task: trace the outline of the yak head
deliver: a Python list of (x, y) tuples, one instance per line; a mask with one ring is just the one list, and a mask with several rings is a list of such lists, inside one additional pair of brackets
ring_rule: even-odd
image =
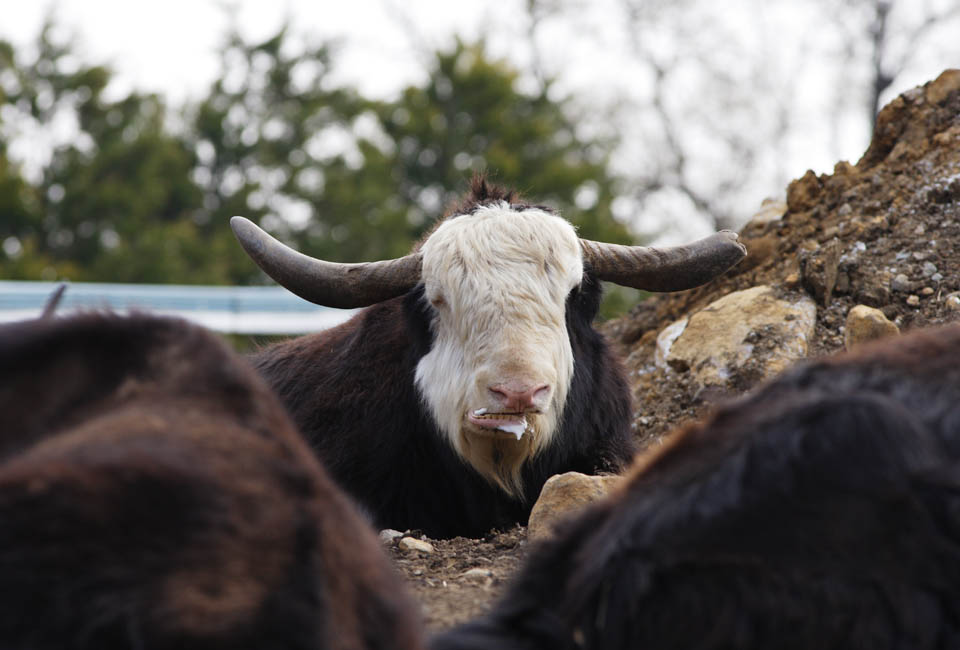
[(348, 308), (369, 305), (418, 289), (429, 317), (432, 341), (429, 351), (416, 364), (415, 385), (438, 430), (459, 456), (486, 478), (513, 496), (522, 494), (521, 471), (524, 464), (556, 440), (576, 364), (566, 323), (567, 296), (580, 285), (585, 273), (628, 286), (661, 291), (685, 289), (702, 284), (739, 261), (746, 252), (734, 233), (725, 231), (683, 247), (661, 249), (600, 243), (578, 238), (573, 226), (551, 209), (517, 201), (515, 194), (476, 178), (471, 193), (410, 254), (399, 259), (357, 264), (336, 264), (303, 256), (273, 239), (246, 219), (234, 217), (231, 225), (247, 252), (270, 276), (302, 298), (327, 306)]

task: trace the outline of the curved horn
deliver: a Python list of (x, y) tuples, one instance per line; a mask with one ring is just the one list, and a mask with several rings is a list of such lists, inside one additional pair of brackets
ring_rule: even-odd
[(745, 246), (739, 242), (737, 234), (728, 230), (724, 230), (687, 245), (660, 249), (640, 246), (626, 246), (580, 239), (586, 263), (600, 279), (639, 289), (662, 292), (685, 290), (704, 284), (741, 261), (747, 253)]
[(316, 259), (297, 252), (278, 241), (246, 218), (233, 216), (230, 223), (235, 235), (246, 252), (258, 266), (279, 284), (304, 299), (319, 305), (341, 308), (353, 308), (366, 306), (404, 294), (416, 285), (420, 280), (421, 260), (419, 254), (411, 254), (396, 259), (365, 263), (334, 263)]

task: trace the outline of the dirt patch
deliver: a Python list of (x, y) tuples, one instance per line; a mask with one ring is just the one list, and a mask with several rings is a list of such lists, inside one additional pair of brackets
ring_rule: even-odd
[(432, 540), (408, 531), (407, 535), (426, 541), (434, 548), (429, 552), (407, 549), (400, 542), (400, 538), (383, 542), (393, 561), (404, 577), (415, 598), (422, 604), (427, 627), (432, 630), (444, 629), (478, 616), (486, 612), (519, 567), (527, 547), (526, 527), (517, 526), (507, 532), (493, 531), (482, 539), (455, 538), (447, 540)]
[[(674, 426), (703, 415), (712, 404), (751, 389), (762, 377), (747, 366), (723, 388), (700, 388), (687, 373), (654, 364), (655, 338), (664, 327), (727, 294), (759, 285), (770, 285), (785, 293), (808, 293), (818, 304), (815, 334), (809, 345), (809, 356), (829, 355), (843, 348), (845, 320), (850, 309), (860, 303), (879, 309), (903, 331), (960, 319), (960, 71), (949, 71), (933, 82), (903, 94), (882, 110), (870, 148), (855, 166), (840, 161), (831, 175), (806, 174), (788, 187), (786, 211), (780, 219), (751, 221), (740, 231), (749, 252), (748, 258), (734, 270), (703, 288), (653, 297), (636, 306), (628, 316), (604, 324), (601, 328), (623, 358), (633, 391), (637, 437), (646, 445), (657, 444)], [(402, 551), (394, 542), (389, 545), (392, 557), (424, 608), (429, 628), (440, 630), (484, 612), (519, 566), (527, 547), (524, 527), (478, 539), (429, 540), (435, 552)], [(754, 332), (758, 348), (777, 344)]]

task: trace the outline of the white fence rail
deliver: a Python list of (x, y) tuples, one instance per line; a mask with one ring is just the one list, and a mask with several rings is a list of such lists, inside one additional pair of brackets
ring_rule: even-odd
[[(169, 285), (82, 283), (69, 283), (56, 313), (61, 315), (80, 310), (108, 309), (121, 312), (136, 310), (181, 317), (220, 332), (242, 334), (297, 334), (326, 329), (347, 320), (356, 311), (321, 307), (303, 300), (280, 287), (238, 287)], [(60, 284), (55, 282), (0, 281), (0, 322), (39, 317), (49, 297)]]

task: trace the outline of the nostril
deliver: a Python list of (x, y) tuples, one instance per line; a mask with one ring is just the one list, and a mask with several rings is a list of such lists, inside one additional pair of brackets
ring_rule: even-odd
[(540, 403), (545, 401), (548, 399), (551, 392), (551, 388), (548, 384), (544, 384), (539, 386), (533, 390), (532, 401), (535, 404), (540, 405)]
[(520, 412), (543, 408), (551, 390), (549, 385), (543, 384), (530, 388), (525, 385), (518, 387), (500, 384), (488, 387), (488, 391), (502, 408), (511, 411)]

